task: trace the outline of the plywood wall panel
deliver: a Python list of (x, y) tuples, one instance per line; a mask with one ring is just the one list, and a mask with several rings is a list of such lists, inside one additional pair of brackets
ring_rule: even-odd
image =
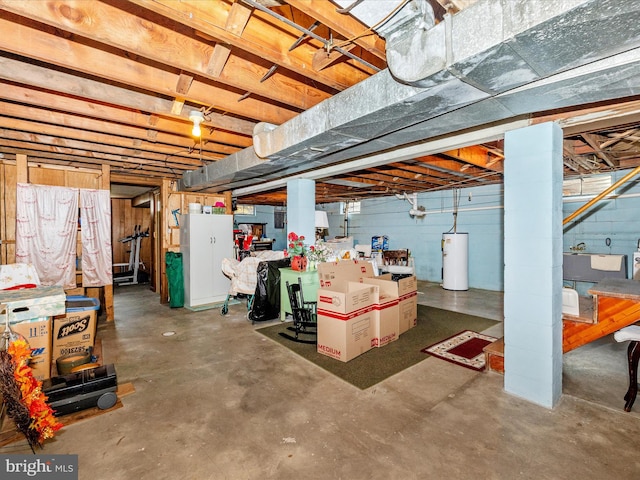
[(35, 184), (57, 186), (64, 186), (74, 188), (78, 188), (97, 189), (101, 188), (101, 181), (102, 171), (88, 171), (76, 169), (69, 170), (58, 168), (52, 168), (37, 166), (29, 166), (29, 183)]
[(63, 170), (34, 167), (29, 167), (29, 183), (42, 185), (57, 186), (65, 186), (65, 173)]
[(15, 164), (0, 164), (0, 240), (3, 242), (0, 246), (0, 263), (4, 264), (15, 263), (15, 227), (16, 195), (17, 169)]

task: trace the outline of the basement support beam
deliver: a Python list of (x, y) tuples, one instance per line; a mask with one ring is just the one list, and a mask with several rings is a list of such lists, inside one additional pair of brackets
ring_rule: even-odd
[(17, 183), (28, 183), (28, 162), (26, 154), (16, 154), (16, 165), (17, 169), (16, 178)]
[(315, 241), (315, 181), (307, 179), (298, 179), (287, 182), (287, 236), (294, 231), (298, 236), (304, 235), (305, 239), (305, 244), (312, 245)]
[(553, 408), (559, 400), (562, 392), (562, 256), (562, 130), (557, 124), (549, 122), (505, 133), (504, 206), (504, 331), (505, 391), (547, 408)]

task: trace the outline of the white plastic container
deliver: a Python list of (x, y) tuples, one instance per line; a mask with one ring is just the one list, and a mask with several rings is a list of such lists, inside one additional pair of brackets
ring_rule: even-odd
[(201, 214), (202, 212), (202, 205), (199, 203), (189, 203), (188, 208), (189, 214)]

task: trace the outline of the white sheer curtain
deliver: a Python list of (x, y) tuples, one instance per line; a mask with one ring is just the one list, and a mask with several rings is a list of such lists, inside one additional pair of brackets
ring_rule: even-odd
[(98, 190), (80, 189), (82, 248), (82, 264), (83, 286), (102, 286), (112, 284), (112, 256), (111, 233), (111, 209), (110, 190)]
[(16, 263), (33, 263), (40, 278), (41, 285), (60, 285), (66, 288), (75, 288), (77, 227), (78, 223), (78, 189), (18, 183), (17, 188), (16, 233)]

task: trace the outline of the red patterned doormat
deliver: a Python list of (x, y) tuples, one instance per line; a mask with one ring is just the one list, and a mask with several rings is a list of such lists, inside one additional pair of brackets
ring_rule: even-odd
[(425, 348), (421, 350), (422, 352), (462, 366), (477, 371), (483, 371), (485, 367), (485, 357), (483, 348), (497, 340), (496, 338), (469, 330), (465, 330), (449, 338)]

